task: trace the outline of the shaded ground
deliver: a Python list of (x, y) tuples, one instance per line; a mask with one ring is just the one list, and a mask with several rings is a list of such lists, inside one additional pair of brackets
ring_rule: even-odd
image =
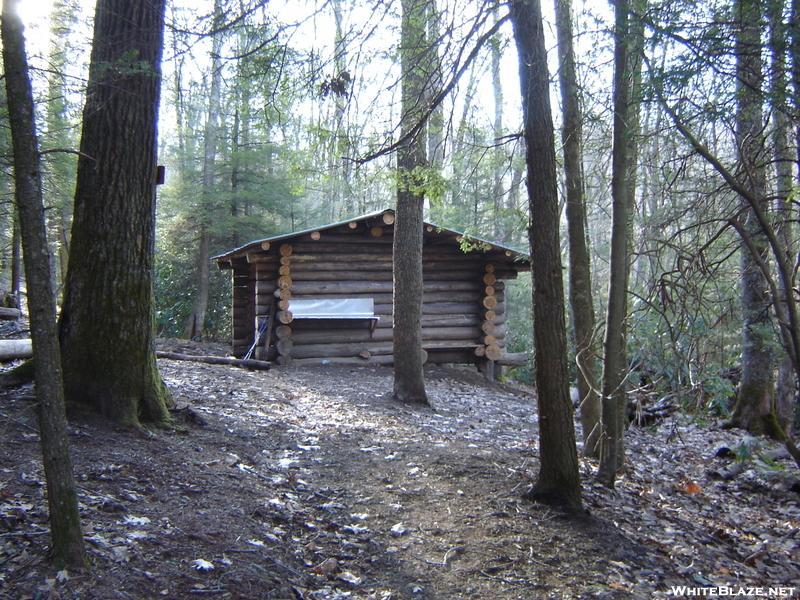
[[(160, 360), (162, 372), (177, 401), (176, 428), (148, 437), (101, 423), (73, 406), (70, 411), (73, 453), (88, 547), (95, 567), (88, 573), (56, 572), (48, 563), (46, 509), (31, 388), (0, 395), (0, 599), (81, 598), (393, 599), (646, 598), (674, 596), (670, 586), (742, 585), (800, 587), (800, 497), (789, 489), (793, 475), (773, 465), (726, 482), (710, 479), (708, 473), (728, 465), (731, 459), (716, 457), (718, 447), (740, 448), (740, 437), (679, 416), (627, 434), (630, 468), (614, 492), (592, 485), (593, 462), (582, 460), (588, 516), (576, 518), (518, 499), (537, 466), (535, 404), (527, 389), (490, 382), (470, 370), (435, 368), (428, 372), (428, 388), (435, 410), (397, 404), (389, 398), (392, 370), (380, 368), (277, 368), (267, 372), (251, 372), (229, 367)], [(225, 349), (168, 343), (172, 351), (202, 353)]]

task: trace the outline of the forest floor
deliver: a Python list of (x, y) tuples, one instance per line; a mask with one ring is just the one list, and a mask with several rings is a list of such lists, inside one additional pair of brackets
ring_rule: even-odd
[[(144, 434), (111, 426), (77, 407), (69, 407), (71, 442), (91, 569), (83, 572), (58, 571), (49, 564), (44, 480), (30, 386), (0, 394), (0, 599), (324, 599), (401, 600), (584, 598), (661, 598), (708, 594), (710, 586), (732, 586), (721, 593), (779, 597), (800, 596), (800, 496), (789, 487), (797, 480), (795, 467), (753, 460), (750, 469), (730, 481), (711, 477), (734, 462), (724, 447), (745, 455), (742, 432), (722, 431), (713, 424), (676, 413), (646, 428), (632, 427), (626, 434), (628, 468), (612, 492), (593, 483), (596, 461), (581, 459), (586, 514), (578, 516), (520, 500), (537, 469), (537, 424), (534, 398), (526, 387), (487, 381), (473, 370), (435, 367), (426, 372), (432, 408), (404, 405), (391, 400), (392, 370), (387, 368), (281, 367), (264, 372), (159, 359), (161, 371), (176, 400), (175, 428)], [(222, 346), (164, 342), (170, 351), (225, 354)], [(750, 439), (749, 453), (757, 456), (760, 446)]]

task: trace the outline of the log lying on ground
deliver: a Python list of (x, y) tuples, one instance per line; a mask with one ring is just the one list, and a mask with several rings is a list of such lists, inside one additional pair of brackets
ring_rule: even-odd
[(254, 370), (267, 370), (271, 368), (271, 364), (263, 361), (212, 356), (199, 356), (157, 351), (156, 354), (157, 358), (214, 364), (234, 366)]
[(11, 339), (7, 340), (0, 340), (0, 361), (4, 362), (17, 359), (24, 359), (32, 357), (33, 355), (32, 343), (30, 339)]
[(13, 308), (0, 307), (0, 319), (5, 320), (18, 320), (21, 316), (21, 310)]
[(529, 355), (526, 351), (520, 353), (504, 353), (500, 358), (495, 361), (497, 365), (514, 367), (523, 366), (529, 361)]

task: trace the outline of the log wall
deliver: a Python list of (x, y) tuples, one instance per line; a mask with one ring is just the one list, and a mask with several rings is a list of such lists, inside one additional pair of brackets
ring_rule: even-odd
[[(392, 363), (392, 256), (393, 214), (384, 214), (368, 222), (353, 222), (343, 226), (315, 231), (271, 244), (267, 241), (230, 261), (233, 271), (233, 316), (232, 335), (234, 356), (243, 357), (262, 331), (253, 358), (287, 364), (293, 361), (387, 364)], [(453, 240), (444, 238), (435, 230), (427, 230), (423, 250), (423, 300), (422, 335), (429, 362), (475, 362), (502, 359), (505, 345), (505, 279), (516, 278), (517, 270), (500, 252), (471, 251), (465, 254)], [(326, 298), (372, 298), (377, 322), (366, 319), (295, 319), (291, 309), (293, 299), (322, 299)]]

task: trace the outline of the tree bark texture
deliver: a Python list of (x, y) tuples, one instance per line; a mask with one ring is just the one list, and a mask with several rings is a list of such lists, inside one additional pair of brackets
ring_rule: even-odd
[[(424, 126), (397, 153), (398, 188), (393, 243), (394, 349), (394, 398), (408, 402), (428, 403), (424, 382), (421, 325), (423, 286), (422, 252), (424, 220), (424, 171), (427, 167), (425, 144), (425, 130)], [(400, 50), (402, 78), (401, 83), (402, 108), (400, 132), (401, 137), (419, 125), (418, 121), (422, 112), (420, 104), (425, 96), (425, 83), (430, 75), (424, 71), (431, 48), (427, 47), (425, 0), (403, 0)]]
[(554, 132), (549, 97), (549, 79), (540, 0), (514, 0), (510, 3), (511, 17), (519, 55), (530, 214), (529, 236), (531, 249), (533, 300), (534, 365), (540, 428), (540, 469), (537, 480), (527, 497), (573, 509), (581, 508), (581, 489), (571, 401), (569, 395), (566, 324), (559, 236), (559, 209)]
[(595, 328), (595, 314), (592, 295), (590, 260), (585, 227), (586, 211), (581, 159), (582, 133), (582, 119), (579, 100), (580, 90), (577, 80), (573, 47), (571, 0), (556, 0), (555, 7), (560, 70), (559, 75), (563, 116), (562, 137), (569, 247), (569, 294), (577, 368), (577, 383), (580, 399), (580, 412), (585, 456), (596, 457), (598, 453), (596, 443), (600, 428), (600, 400), (597, 390), (597, 365), (594, 340)]
[[(752, 243), (750, 249), (743, 247), (741, 255), (741, 296), (743, 321), (742, 340), (742, 374), (731, 424), (757, 434), (766, 433), (774, 413), (774, 334), (770, 308), (772, 301), (767, 282), (757, 262), (768, 260), (768, 244), (765, 233), (752, 209), (743, 201), (744, 231)], [(762, 108), (763, 70), (761, 51), (761, 25), (763, 17), (760, 0), (738, 0), (735, 6), (735, 34), (737, 85), (736, 135), (739, 163), (738, 178), (751, 195), (756, 198), (764, 211), (768, 210), (766, 195), (766, 164), (763, 116)]]
[[(795, 241), (797, 229), (795, 222), (796, 211), (790, 201), (793, 185), (793, 151), (790, 143), (791, 131), (789, 116), (791, 109), (789, 98), (787, 66), (790, 30), (784, 20), (784, 7), (782, 2), (767, 3), (770, 35), (771, 69), (770, 92), (769, 96), (774, 125), (772, 136), (775, 169), (777, 228), (779, 237), (784, 246), (785, 260), (793, 263), (797, 254)], [(778, 424), (788, 438), (792, 438), (797, 380), (795, 362), (787, 347), (779, 362), (775, 395), (775, 410)], [(789, 304), (796, 302), (791, 294), (786, 295), (784, 286), (783, 299), (774, 299), (787, 305), (784, 314), (790, 314)]]
[(136, 425), (141, 421), (167, 422), (170, 396), (159, 375), (155, 361), (153, 281), (157, 132), (165, 0), (99, 0), (96, 7), (94, 36), (78, 166), (70, 260), (60, 327), (66, 399), (90, 404), (107, 417), (123, 424)]
[(600, 463), (597, 475), (598, 481), (608, 487), (613, 487), (617, 472), (624, 460), (622, 416), (625, 408), (626, 396), (625, 380), (627, 369), (624, 323), (627, 311), (628, 243), (629, 198), (628, 193), (629, 159), (631, 66), (630, 61), (630, 29), (629, 18), (630, 4), (628, 0), (619, 0), (615, 4), (615, 46), (613, 103), (614, 109), (612, 163), (612, 227), (608, 303), (604, 344), (604, 363), (602, 389), (602, 434), (600, 442)]
[(5, 0), (3, 4), (2, 23), (3, 61), (14, 157), (15, 189), (22, 241), (25, 248), (24, 259), (28, 293), (31, 335), (36, 354), (34, 366), (43, 461), (47, 488), (51, 536), (55, 565), (82, 568), (86, 566), (76, 488), (69, 448), (55, 310), (55, 301), (50, 274), (50, 258), (47, 242), (42, 194), (40, 158), (35, 129), (34, 104), (26, 57), (22, 25), (15, 0)]

